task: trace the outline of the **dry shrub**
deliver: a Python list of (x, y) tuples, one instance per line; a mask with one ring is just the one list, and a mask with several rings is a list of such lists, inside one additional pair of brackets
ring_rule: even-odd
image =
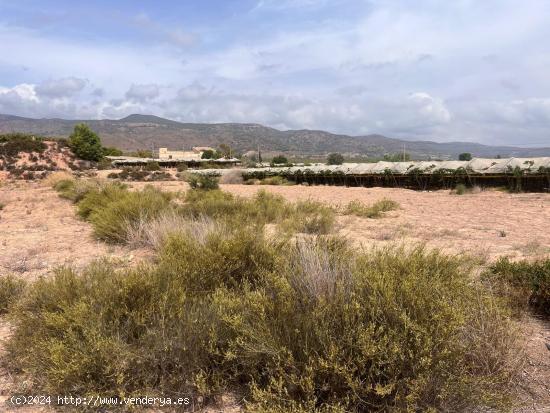
[(267, 177), (259, 181), (260, 186), (261, 185), (283, 185), (287, 186), (289, 185), (293, 185), (295, 184), (291, 181), (290, 181), (284, 177), (278, 175), (270, 177)]
[(220, 185), (221, 184), (242, 184), (243, 180), (242, 171), (237, 169), (232, 169), (224, 172), (221, 176), (219, 180)]
[(534, 309), (543, 313), (550, 314), (550, 259), (530, 262), (530, 261), (511, 262), (508, 258), (503, 257), (489, 267), (489, 268), (483, 275), (484, 280), (490, 282), (498, 293), (506, 298), (513, 307), (520, 311), (525, 309), (529, 306)]
[(204, 244), (208, 236), (214, 232), (218, 232), (223, 231), (222, 226), (216, 223), (213, 219), (203, 216), (195, 218), (189, 218), (177, 213), (173, 210), (168, 210), (157, 217), (151, 220), (143, 216), (132, 222), (127, 222), (126, 235), (126, 243), (133, 248), (142, 247), (151, 248), (158, 251), (163, 246), (167, 239), (178, 234), (186, 234), (201, 244)]
[(11, 307), (22, 295), (25, 289), (26, 283), (23, 279), (10, 275), (4, 275), (0, 277), (0, 315), (8, 312)]
[(357, 200), (350, 201), (344, 209), (343, 213), (347, 215), (353, 215), (361, 217), (372, 218), (378, 218), (382, 217), (384, 212), (395, 210), (399, 208), (399, 204), (392, 200), (384, 198), (385, 199), (380, 200), (369, 206)]
[[(141, 191), (132, 192), (125, 190), (116, 190), (117, 196), (108, 197), (102, 205), (90, 206), (90, 211), (87, 215), (89, 220), (93, 227), (95, 236), (100, 239), (109, 242), (124, 242), (127, 238), (126, 232), (133, 223), (142, 220), (152, 220), (170, 208), (171, 194), (163, 192), (152, 187), (146, 187)], [(82, 213), (85, 201), (91, 199), (87, 197), (83, 200), (83, 204), (79, 204), (79, 211)], [(102, 198), (100, 194), (98, 198)]]
[(61, 181), (70, 181), (75, 180), (74, 176), (70, 173), (65, 171), (58, 171), (50, 173), (46, 177), (43, 181), (42, 181), (44, 185), (50, 187), (55, 188), (56, 184)]
[(59, 269), (52, 278), (38, 280), (13, 312), (15, 332), (8, 346), (13, 366), (32, 376), (39, 391), (65, 394), (107, 393), (114, 395), (157, 394), (183, 394), (210, 399), (229, 390), (244, 394), (249, 403), (248, 409), (259, 411), (469, 411), (507, 408), (514, 396), (510, 389), (516, 370), (514, 331), (499, 302), (473, 282), (461, 259), (421, 250), (384, 249), (361, 252), (353, 250), (338, 239), (318, 237), (305, 241), (269, 241), (252, 228), (239, 227), (226, 231), (203, 231), (201, 240), (190, 230), (170, 234), (159, 251), (158, 264), (117, 271), (112, 264), (103, 262), (92, 265), (79, 274), (69, 269)]

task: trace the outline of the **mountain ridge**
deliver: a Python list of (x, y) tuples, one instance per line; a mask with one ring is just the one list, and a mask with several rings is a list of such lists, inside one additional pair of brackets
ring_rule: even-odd
[(280, 130), (255, 123), (186, 123), (163, 118), (154, 115), (132, 114), (120, 119), (82, 120), (69, 120), (57, 118), (49, 118), (35, 119), (12, 115), (0, 114), (0, 133), (21, 132), (54, 137), (67, 137), (71, 132), (75, 124), (82, 122), (89, 124), (100, 136), (105, 145), (119, 147), (124, 150), (131, 150), (164, 147), (175, 149), (197, 146), (216, 146), (222, 143), (229, 144), (237, 151), (242, 152), (259, 148), (265, 153), (281, 153), (298, 156), (320, 156), (332, 152), (339, 152), (352, 156), (380, 157), (388, 153), (399, 153), (403, 151), (403, 145), (413, 158), (422, 159), (434, 158), (455, 159), (461, 152), (469, 152), (478, 157), (513, 156), (517, 157), (550, 156), (550, 147), (538, 148), (526, 148), (507, 146), (494, 146), (471, 142), (459, 142), (409, 141), (376, 134), (355, 136), (308, 129), (292, 130)]

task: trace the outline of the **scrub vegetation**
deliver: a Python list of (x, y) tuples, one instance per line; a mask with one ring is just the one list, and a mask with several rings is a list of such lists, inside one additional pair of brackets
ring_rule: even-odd
[[(78, 215), (91, 223), (99, 240), (150, 248), (156, 252), (154, 261), (131, 268), (120, 268), (113, 262), (99, 260), (80, 271), (66, 267), (58, 268), (53, 276), (32, 283), (10, 313), (15, 327), (8, 348), (12, 368), (32, 376), (36, 389), (53, 394), (176, 395), (202, 397), (206, 404), (229, 392), (239, 396), (246, 410), (256, 412), (471, 411), (509, 409), (514, 400), (513, 390), (521, 365), (518, 336), (505, 303), (472, 276), (472, 261), (418, 248), (357, 249), (332, 233), (336, 210), (314, 201), (290, 203), (281, 197), (261, 191), (250, 200), (199, 186), (184, 193), (165, 193), (150, 187), (134, 192), (120, 184), (95, 181), (60, 180), (54, 184), (60, 195), (75, 202)], [(375, 208), (379, 213), (397, 207), (387, 201)], [(354, 211), (372, 208), (355, 206)]]

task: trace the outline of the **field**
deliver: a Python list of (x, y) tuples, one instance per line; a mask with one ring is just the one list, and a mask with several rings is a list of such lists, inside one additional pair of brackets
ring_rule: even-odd
[[(550, 254), (550, 194), (511, 194), (494, 190), (462, 195), (451, 194), (447, 191), (419, 192), (402, 189), (286, 186), (220, 185), (223, 191), (250, 199), (261, 189), (282, 196), (289, 202), (313, 200), (342, 211), (348, 203), (356, 200), (369, 205), (385, 199), (397, 202), (399, 208), (383, 213), (378, 220), (337, 212), (333, 232), (346, 238), (356, 247), (402, 246), (406, 249), (422, 243), (428, 250), (437, 249), (449, 255), (464, 254), (474, 263), (473, 277), (477, 277), (489, 265), (504, 255), (514, 260), (527, 259), (531, 260), (547, 258)], [(78, 218), (72, 204), (42, 182), (20, 182), (6, 184), (0, 188), (0, 202), (4, 205), (0, 213), (0, 272), (13, 274), (28, 281), (50, 277), (54, 268), (65, 265), (78, 269), (84, 268), (96, 258), (108, 257), (120, 268), (129, 268), (152, 259), (152, 252), (146, 248), (104, 242), (94, 238), (91, 224)], [(521, 318), (522, 349), (526, 354), (527, 360), (523, 366), (517, 396), (523, 404), (514, 411), (543, 411), (550, 403), (550, 360), (544, 342), (550, 342), (550, 325), (546, 319), (524, 314)], [(5, 389), (0, 395), (0, 404), (9, 392), (21, 389), (20, 377), (15, 378), (4, 366), (0, 372), (0, 388)], [(153, 182), (162, 191), (183, 192), (189, 189), (185, 182)], [(0, 333), (4, 339), (10, 336), (10, 324), (5, 317), (0, 319)], [(131, 182), (131, 190), (143, 190), (144, 183)], [(5, 358), (5, 351), (0, 349), (0, 356)]]

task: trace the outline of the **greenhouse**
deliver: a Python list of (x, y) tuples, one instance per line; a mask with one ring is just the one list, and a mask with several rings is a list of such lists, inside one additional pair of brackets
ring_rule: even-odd
[[(330, 165), (318, 164), (307, 166), (270, 167), (242, 169), (243, 177), (247, 179), (262, 179), (272, 176), (281, 176), (298, 184), (325, 185), (404, 187), (414, 189), (430, 189), (453, 188), (458, 184), (469, 186), (492, 187), (503, 187), (513, 190), (535, 191), (540, 192), (550, 190), (550, 157), (540, 157), (538, 158), (509, 158), (497, 159), (475, 158), (470, 161), (426, 161), (359, 163), (345, 163), (341, 165)], [(197, 172), (215, 176), (221, 175), (224, 170), (210, 169)]]

